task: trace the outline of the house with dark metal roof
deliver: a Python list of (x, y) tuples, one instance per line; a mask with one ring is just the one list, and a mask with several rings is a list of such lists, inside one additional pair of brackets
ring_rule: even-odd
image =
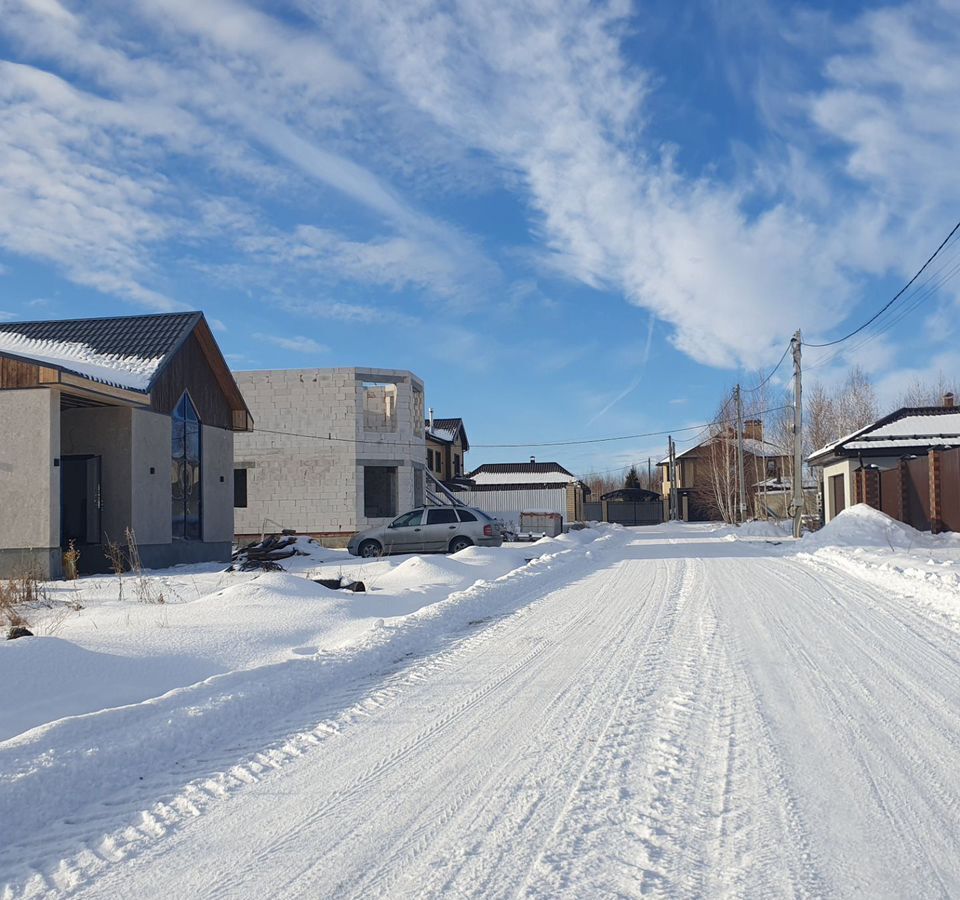
[(921, 530), (949, 528), (960, 531), (960, 410), (956, 406), (953, 394), (945, 394), (942, 406), (901, 408), (880, 419), (817, 450), (808, 457), (807, 464), (823, 468), (823, 518), (827, 523), (850, 505), (866, 503)]
[(481, 465), (466, 476), (471, 486), (456, 495), (466, 503), (498, 517), (519, 527), (520, 513), (554, 513), (562, 515), (566, 522), (583, 521), (583, 501), (590, 488), (557, 462), (541, 463), (532, 458), (528, 463), (497, 463)]
[(150, 569), (188, 561), (229, 560), (233, 536), (233, 434), (254, 427), (248, 410), (202, 312), (50, 321), (0, 323), (0, 577), (31, 569), (46, 578), (61, 574), (63, 552), (71, 546), (80, 552), (79, 571), (105, 571), (104, 544), (126, 544), (129, 532), (137, 542), (142, 564)]
[(465, 470), (465, 454), (471, 449), (462, 418), (434, 418), (432, 409), (429, 409), (430, 416), (425, 420), (426, 468), (441, 483), (447, 484), (463, 477)]

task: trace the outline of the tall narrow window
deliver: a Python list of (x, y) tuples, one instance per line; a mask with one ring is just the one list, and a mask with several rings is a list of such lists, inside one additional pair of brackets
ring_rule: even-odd
[(201, 426), (196, 409), (186, 391), (181, 397), (172, 415), (172, 535), (175, 540), (202, 540), (201, 465)]

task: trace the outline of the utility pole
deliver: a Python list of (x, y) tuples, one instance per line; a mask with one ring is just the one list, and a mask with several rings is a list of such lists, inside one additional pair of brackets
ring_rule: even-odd
[(675, 447), (672, 436), (668, 436), (668, 455), (669, 461), (668, 466), (670, 490), (668, 501), (669, 512), (668, 513), (668, 519), (672, 520), (676, 518), (677, 501), (676, 488), (676, 470)]
[(737, 459), (739, 514), (738, 522), (743, 523), (746, 518), (746, 502), (743, 434), (743, 417), (741, 391), (739, 383), (735, 388), (734, 394), (736, 406), (736, 439)]
[(647, 490), (654, 490), (654, 486), (652, 478), (652, 458), (648, 456), (648, 475)]
[(802, 446), (802, 389), (801, 366), (801, 331), (798, 329), (791, 341), (794, 370), (794, 463), (792, 499), (791, 503), (793, 520), (793, 533), (795, 538), (799, 538), (801, 534), (804, 500), (802, 480), (803, 465)]

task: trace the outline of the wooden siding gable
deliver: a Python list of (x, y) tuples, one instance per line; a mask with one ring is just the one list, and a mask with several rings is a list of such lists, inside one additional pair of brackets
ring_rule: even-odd
[(187, 334), (158, 372), (150, 388), (151, 405), (154, 410), (166, 414), (171, 413), (185, 389), (189, 392), (203, 424), (235, 431), (250, 431), (253, 427), (253, 421), (239, 388), (203, 316)]

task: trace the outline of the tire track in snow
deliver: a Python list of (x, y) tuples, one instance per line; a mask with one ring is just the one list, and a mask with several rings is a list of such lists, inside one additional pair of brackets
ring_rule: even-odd
[[(944, 859), (956, 859), (960, 845), (945, 822), (957, 821), (956, 789), (949, 787), (945, 761), (955, 752), (959, 723), (956, 712), (957, 671), (952, 672), (954, 702), (943, 707), (944, 690), (930, 688), (930, 672), (921, 670), (923, 644), (883, 609), (890, 601), (847, 576), (824, 580), (797, 563), (783, 560), (756, 565), (750, 590), (779, 600), (749, 606), (740, 633), (745, 661), (753, 651), (778, 664), (765, 666), (767, 678), (757, 686), (771, 729), (808, 821), (815, 815), (822, 818), (810, 848), (835, 891), (842, 895), (876, 891), (879, 878), (903, 885), (908, 872), (911, 891), (926, 896), (950, 895), (959, 885), (948, 889), (941, 874)], [(953, 705), (952, 721), (945, 711)]]
[[(520, 665), (512, 664), (483, 683), (474, 693), (476, 701), (459, 707), (455, 718), (445, 713), (407, 742), (404, 749), (405, 757), (417, 755), (417, 770), (430, 771), (440, 767), (442, 757), (453, 750), (442, 742), (448, 727), (470, 725), (471, 733), (476, 734), (489, 728), (490, 705), (496, 705), (506, 685), (513, 683), (522, 691), (521, 675), (529, 679), (531, 666), (548, 667), (552, 658), (566, 651), (565, 643), (584, 630), (583, 625), (597, 618), (597, 608), (624, 576), (619, 568), (612, 573), (605, 573), (596, 597), (589, 604), (582, 601), (583, 588), (563, 590), (548, 599), (537, 609), (548, 621), (520, 623), (520, 629), (535, 625), (537, 632), (553, 635), (547, 644), (534, 636), (536, 650), (525, 657)], [(429, 805), (429, 812), (418, 811), (399, 833), (392, 846), (381, 847), (377, 855), (377, 865), (369, 877), (357, 879), (351, 872), (341, 881), (326, 884), (322, 892), (326, 894), (361, 896), (383, 895), (416, 859), (432, 845), (441, 831), (452, 828), (464, 806), (500, 773), (507, 775), (511, 769), (510, 759), (491, 754), (472, 758), (469, 766), (448, 777), (442, 802)], [(314, 870), (328, 867), (330, 858), (340, 852), (348, 857), (351, 842), (355, 844), (365, 823), (357, 822), (355, 827), (341, 825), (339, 838), (323, 846), (323, 861), (318, 865), (312, 862), (293, 874), (278, 887), (284, 892), (308, 894), (316, 890), (315, 879), (324, 875)], [(265, 858), (298, 842), (304, 829), (313, 829), (331, 809), (331, 803), (342, 803), (343, 797), (325, 799), (323, 806), (297, 825), (296, 830), (265, 846), (258, 855)], [(375, 765), (352, 785), (351, 798), (364, 789), (377, 790), (377, 782), (391, 771)], [(229, 891), (232, 881), (219, 884), (208, 896), (221, 896)], [(475, 713), (472, 725), (459, 720), (469, 713)], [(515, 731), (524, 728), (524, 723), (515, 722)], [(555, 698), (547, 704), (548, 709), (554, 705)], [(570, 614), (571, 604), (578, 612)], [(516, 636), (504, 635), (508, 641)]]

